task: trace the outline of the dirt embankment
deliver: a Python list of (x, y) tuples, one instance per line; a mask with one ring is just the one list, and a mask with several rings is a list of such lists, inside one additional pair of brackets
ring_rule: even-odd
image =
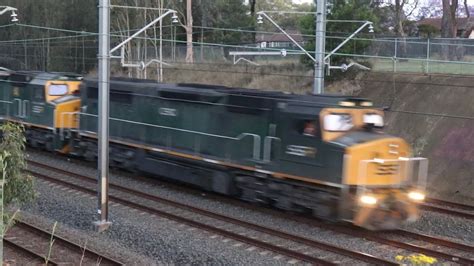
[(357, 95), (370, 98), (379, 106), (385, 106), (389, 108), (386, 113), (386, 132), (406, 138), (413, 146), (415, 155), (429, 158), (429, 175), (428, 190), (432, 196), (441, 197), (448, 200), (458, 201), (474, 205), (474, 76), (432, 76), (404, 74), (368, 73), (353, 82), (354, 87), (360, 89)]

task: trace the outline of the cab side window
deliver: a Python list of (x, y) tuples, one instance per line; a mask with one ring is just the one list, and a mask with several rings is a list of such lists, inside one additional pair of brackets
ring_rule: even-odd
[(34, 88), (33, 95), (33, 100), (37, 102), (44, 102), (45, 100), (44, 89), (42, 88)]
[(298, 127), (298, 132), (302, 135), (310, 137), (315, 137), (319, 136), (319, 125), (318, 121), (314, 120), (301, 120), (299, 123)]

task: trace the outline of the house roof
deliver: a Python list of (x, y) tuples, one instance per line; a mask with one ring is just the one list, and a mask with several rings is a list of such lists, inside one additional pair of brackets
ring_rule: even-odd
[[(282, 33), (260, 33), (256, 35), (256, 42), (260, 43), (263, 42), (291, 42), (291, 41), (287, 36)], [(286, 32), (297, 42), (303, 42), (304, 40), (302, 35), (299, 31), (295, 30), (287, 30)]]
[[(441, 24), (442, 18), (425, 18), (417, 22), (418, 25), (422, 25), (424, 24), (433, 26), (440, 30), (441, 28)], [(458, 30), (465, 30), (467, 25), (468, 28), (473, 22), (474, 24), (474, 17), (466, 18), (468, 17), (464, 17), (460, 18), (457, 18), (457, 26)]]

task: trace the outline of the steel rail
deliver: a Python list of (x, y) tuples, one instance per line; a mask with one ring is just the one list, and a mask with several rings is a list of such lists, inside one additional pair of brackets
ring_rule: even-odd
[[(474, 260), (429, 249), (419, 246), (413, 244), (400, 242), (393, 240), (387, 239), (373, 232), (367, 231), (360, 231), (345, 227), (323, 223), (311, 219), (300, 217), (296, 218), (291, 216), (291, 219), (311, 225), (337, 232), (361, 238), (365, 238), (372, 241), (416, 252), (422, 253), (455, 262), (466, 264), (474, 264)], [(470, 252), (472, 251), (473, 247), (459, 243), (453, 242), (447, 240), (408, 231), (399, 230), (395, 232), (405, 235), (405, 236), (414, 238), (428, 242), (432, 241), (432, 243), (447, 247)], [(87, 178), (95, 182), (96, 180), (90, 177), (84, 176), (51, 166), (36, 162), (30, 160), (30, 163), (53, 171), (59, 172), (82, 179)], [(122, 188), (118, 185), (110, 184), (111, 187), (119, 190)], [(360, 257), (359, 259), (368, 262), (369, 258), (364, 258)], [(394, 262), (386, 261), (383, 264), (393, 263)], [(294, 240), (295, 242), (305, 241), (300, 239), (300, 241)]]
[(399, 229), (392, 232), (396, 234), (403, 236), (412, 238), (430, 243), (450, 248), (464, 251), (469, 252), (474, 255), (474, 246), (472, 246), (456, 242), (454, 242), (441, 238), (413, 232)]
[[(262, 241), (231, 232), (186, 218), (162, 211), (111, 195), (109, 197), (111, 201), (136, 209), (172, 220), (197, 228), (236, 240), (240, 242), (244, 243), (280, 254), (292, 258), (302, 261), (317, 265), (335, 265), (335, 263), (314, 257), (289, 249), (288, 249)], [(42, 174), (34, 172), (35, 171), (25, 170), (38, 178), (42, 179), (67, 187), (92, 195), (96, 195), (96, 190), (84, 187)]]
[(423, 203), (425, 204), (420, 204), (420, 207), (425, 210), (430, 211), (447, 214), (454, 216), (459, 216), (457, 217), (466, 218), (472, 220), (474, 220), (474, 213), (466, 212), (448, 208), (440, 207)]
[[(33, 250), (20, 245), (12, 241), (7, 238), (4, 238), (2, 242), (13, 249), (18, 250), (27, 254), (30, 256), (34, 257), (34, 258), (42, 261), (44, 265), (45, 261), (45, 257), (37, 252)], [(59, 263), (54, 261), (55, 260), (50, 259), (47, 265), (59, 265)]]
[(420, 253), (449, 261), (466, 265), (474, 265), (474, 260), (470, 258), (466, 258), (456, 255), (446, 253), (439, 251), (434, 250), (410, 243), (401, 242), (383, 237), (379, 232), (366, 231), (362, 231), (358, 228), (343, 227), (339, 225), (335, 225), (327, 224), (305, 218), (300, 217), (294, 219), (301, 222), (322, 228), (341, 233), (353, 236), (360, 238), (364, 238), (371, 241), (390, 246), (395, 247), (402, 249)]
[[(389, 265), (398, 265), (395, 263), (387, 260), (381, 259), (369, 254), (365, 253), (348, 250), (326, 243), (295, 235), (290, 234), (285, 232), (244, 221), (196, 207), (173, 201), (126, 187), (112, 183), (109, 184), (110, 188), (119, 190), (123, 192), (131, 194), (178, 208), (183, 209), (206, 216), (223, 221), (248, 228), (257, 231), (289, 240), (319, 249), (322, 249), (331, 252), (370, 263)], [(29, 161), (30, 164), (61, 173), (91, 182), (96, 182), (96, 179), (86, 176), (71, 172), (51, 166), (32, 161)]]
[[(72, 241), (66, 239), (56, 234), (53, 237), (55, 243), (59, 243), (59, 245), (64, 246), (71, 249), (77, 249), (81, 252), (84, 252), (84, 256), (89, 257), (95, 257), (100, 258), (101, 264), (112, 265), (124, 265), (124, 264), (111, 258), (105, 256), (82, 246)], [(15, 226), (18, 226), (33, 233), (47, 238), (51, 237), (51, 232), (44, 229), (38, 227), (22, 220), (15, 219)]]
[(428, 203), (433, 204), (440, 205), (448, 207), (451, 207), (468, 211), (474, 212), (474, 206), (465, 204), (457, 203), (458, 202), (447, 201), (439, 199), (433, 198), (427, 198), (425, 201)]

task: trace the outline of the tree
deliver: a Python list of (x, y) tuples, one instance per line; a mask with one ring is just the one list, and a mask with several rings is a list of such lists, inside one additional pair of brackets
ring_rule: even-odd
[[(23, 128), (21, 125), (10, 123), (6, 123), (1, 125), (0, 126), (0, 131), (2, 136), (2, 140), (0, 144), (0, 186), (1, 192), (0, 196), (1, 200), (1, 213), (2, 219), (0, 229), (0, 233), (2, 240), (9, 224), (13, 221), (15, 214), (11, 217), (5, 213), (5, 207), (13, 203), (23, 204), (29, 202), (34, 198), (33, 179), (23, 170), (26, 168), (25, 155), (25, 144), (26, 140), (23, 133)], [(0, 249), (0, 259), (3, 260), (3, 240)]]
[[(417, 17), (422, 19), (423, 18), (431, 18), (429, 17), (437, 18), (442, 17), (443, 13), (443, 1), (439, 0), (428, 0), (423, 2), (425, 2), (425, 4), (421, 5), (418, 11)], [(474, 10), (474, 5), (469, 5), (470, 0), (464, 0), (462, 5), (458, 6), (456, 13), (457, 18), (458, 17), (470, 17), (472, 13)]]
[[(377, 30), (378, 17), (376, 16), (369, 0), (335, 0), (331, 13), (327, 17), (328, 20), (365, 20), (373, 22)], [(327, 23), (326, 51), (331, 51), (353, 32), (362, 25), (359, 23), (330, 23)], [(345, 44), (338, 52), (339, 53), (355, 54), (360, 53), (370, 45), (370, 41), (356, 40), (352, 40)], [(314, 35), (315, 31), (315, 19), (314, 15), (306, 15), (300, 21), (300, 28), (303, 34)], [(331, 58), (331, 64), (340, 64), (346, 62), (346, 57), (337, 55), (333, 55)], [(315, 46), (313, 37), (306, 46), (306, 50), (313, 51)], [(303, 62), (308, 65), (313, 65), (312, 61), (308, 60), (307, 56), (303, 56)], [(361, 32), (357, 37), (364, 36), (364, 32)]]
[[(456, 13), (458, 6), (458, 0), (443, 0), (443, 14), (441, 24), (441, 38), (455, 38), (457, 33), (457, 26)], [(445, 60), (454, 60), (455, 52), (455, 47), (447, 45), (443, 45), (442, 50), (442, 55)]]
[(29, 202), (34, 198), (33, 181), (32, 177), (25, 172), (26, 167), (25, 152), (25, 146), (26, 140), (24, 136), (24, 131), (22, 126), (14, 123), (5, 123), (0, 126), (0, 130), (3, 136), (0, 145), (0, 149), (3, 153), (3, 166), (7, 166), (3, 169), (0, 169), (0, 176), (5, 176), (5, 183), (3, 187), (3, 204), (7, 206), (12, 203), (18, 203), (20, 204)]
[[(313, 6), (307, 5), (299, 5), (293, 4), (292, 0), (269, 0), (263, 1), (263, 0), (257, 2), (256, 6), (258, 11), (310, 11)], [(272, 19), (276, 21), (278, 25), (285, 29), (294, 29), (298, 28), (298, 19), (299, 15), (292, 14), (283, 12), (282, 13), (276, 12), (278, 13), (269, 13), (268, 15), (272, 17)], [(269, 23), (265, 23), (260, 25), (260, 29), (266, 31), (276, 31), (275, 27)]]
[(424, 5), (420, 6), (417, 17), (420, 19), (434, 17), (441, 17), (442, 15), (442, 4), (440, 0), (428, 0)]
[(469, 7), (467, 1), (468, 0), (464, 0), (464, 7), (467, 19), (468, 18), (470, 18), (470, 12)]
[(408, 18), (406, 17), (410, 17), (417, 8), (418, 4), (418, 0), (395, 0), (395, 5), (394, 3), (393, 8), (395, 12), (395, 30), (398, 36), (403, 38), (407, 37), (404, 29), (404, 21)]
[(439, 29), (432, 25), (428, 24), (422, 24), (418, 26), (418, 30), (421, 37), (422, 36), (427, 38), (431, 38), (434, 37), (439, 34)]
[(255, 15), (256, 0), (249, 0), (250, 13), (252, 17)]
[[(11, 55), (22, 64), (17, 64), (14, 69), (44, 70), (59, 71), (84, 72), (89, 70), (94, 67), (94, 64), (84, 64), (78, 60), (79, 56), (87, 58), (93, 58), (97, 55), (97, 50), (93, 48), (89, 48), (91, 43), (91, 38), (86, 38), (84, 46), (81, 38), (76, 37), (60, 39), (65, 36), (71, 36), (74, 34), (69, 33), (30, 27), (26, 25), (32, 25), (80, 31), (97, 32), (97, 4), (96, 0), (71, 0), (67, 1), (51, 0), (36, 1), (24, 0), (2, 0), (2, 5), (12, 6), (18, 8), (19, 22), (20, 24), (0, 29), (3, 40), (31, 40), (22, 44), (18, 43), (13, 46), (4, 45), (4, 51)], [(0, 17), (0, 24), (5, 25), (10, 24), (10, 16), (4, 15)], [(71, 10), (74, 10), (74, 19), (70, 19)], [(85, 46), (84, 53), (82, 48)]]
[(441, 36), (444, 38), (454, 38), (456, 37), (457, 27), (456, 12), (458, 7), (458, 0), (442, 0), (443, 2), (443, 13), (441, 27)]
[(186, 63), (192, 63), (194, 62), (193, 49), (193, 25), (192, 4), (192, 0), (186, 0), (186, 24), (185, 28), (186, 32), (186, 42), (187, 46), (186, 55), (186, 60), (185, 58)]

